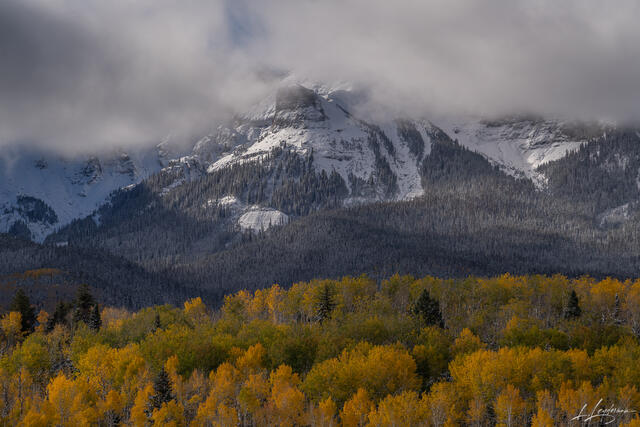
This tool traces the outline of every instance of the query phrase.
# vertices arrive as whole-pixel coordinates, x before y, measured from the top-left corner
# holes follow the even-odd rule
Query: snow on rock
[[[220,127],[214,136],[203,138],[194,149],[194,154],[208,165],[208,172],[219,170],[234,164],[258,160],[283,143],[303,155],[313,153],[314,165],[317,171],[338,172],[350,189],[352,176],[367,183],[377,171],[383,159],[397,178],[398,191],[392,198],[399,201],[422,195],[419,167],[422,160],[430,151],[432,125],[425,121],[411,121],[414,139],[418,134],[420,150],[411,150],[415,141],[409,140],[399,129],[399,121],[392,119],[382,122],[368,122],[355,117],[347,110],[352,99],[343,85],[336,89],[314,85],[312,90],[297,84],[281,88],[250,112],[228,127]],[[386,195],[378,194],[362,200],[355,196],[345,203],[350,204],[366,201],[388,199]],[[372,133],[376,142],[372,146]]]
[[[7,149],[0,156],[0,232],[10,231],[16,225],[26,225],[33,240],[42,241],[51,232],[77,218],[86,217],[106,201],[110,194],[115,190],[138,183],[155,172],[159,171],[162,166],[161,153],[155,149],[131,153],[117,152],[108,155],[67,158],[55,154],[19,148]],[[55,214],[42,217],[41,213],[50,211]],[[23,201],[34,199],[29,205]]]
[[[256,232],[263,231],[273,226],[282,225],[286,224],[289,220],[289,217],[284,213],[274,209],[261,207],[252,207],[252,208],[240,216],[238,220],[238,224],[242,230],[250,230]]]
[[[619,225],[627,221],[638,208],[638,202],[635,203],[627,203],[617,207],[608,210],[597,216],[598,224],[602,227]]]
[[[571,137],[566,131],[565,123],[560,121],[524,118],[490,122],[476,118],[460,118],[456,119],[444,118],[436,123],[453,139],[457,139],[460,144],[484,155],[491,161],[501,166],[506,172],[516,176],[524,176],[532,180],[539,186],[543,186],[545,181],[544,176],[535,170],[544,163],[562,158],[571,151],[577,150],[582,144],[588,141],[586,137]]]

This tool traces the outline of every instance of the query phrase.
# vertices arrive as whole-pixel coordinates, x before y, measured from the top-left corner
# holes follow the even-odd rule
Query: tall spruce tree
[[[76,324],[81,321],[88,325],[90,321],[91,313],[92,309],[96,303],[91,293],[90,293],[88,285],[83,284],[79,287],[76,299],[73,320]]]
[[[154,394],[150,396],[149,404],[151,413],[154,409],[159,409],[165,403],[167,403],[174,399],[171,381],[167,372],[163,367],[155,379],[153,384]]]
[[[99,331],[102,325],[101,315],[100,312],[98,304],[95,304],[91,312],[88,325],[92,329],[96,331]]]
[[[155,330],[161,329],[162,326],[161,323],[160,317],[158,312],[156,312],[155,315],[154,324]]]
[[[47,322],[46,329],[47,332],[51,332],[57,324],[66,324],[66,317],[69,312],[70,308],[70,304],[65,304],[67,303],[61,301],[57,303],[57,304],[53,314]]]
[[[564,319],[573,319],[577,318],[581,316],[582,311],[579,305],[579,300],[575,290],[572,290],[569,296],[569,299],[564,311]]]
[[[426,289],[423,291],[413,307],[413,313],[423,319],[428,326],[437,326],[443,328],[444,326],[444,322],[438,301],[432,298]]]
[[[319,295],[317,305],[317,314],[316,314],[318,322],[321,323],[329,318],[335,306],[333,291],[327,282],[321,289]]]
[[[34,330],[36,320],[35,309],[31,304],[29,299],[22,289],[18,289],[15,294],[9,309],[12,311],[18,311],[21,315],[21,331],[25,334],[31,334]]]

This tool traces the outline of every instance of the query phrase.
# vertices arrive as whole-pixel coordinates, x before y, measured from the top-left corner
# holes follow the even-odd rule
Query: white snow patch
[[[483,155],[493,162],[501,166],[504,171],[515,176],[525,176],[531,179],[539,186],[543,186],[545,182],[544,176],[536,170],[542,164],[559,159],[565,156],[571,151],[577,150],[585,140],[571,140],[560,131],[559,122],[551,121],[532,122],[527,120],[511,122],[496,126],[489,126],[478,118],[467,118],[455,119],[445,118],[438,121],[437,125],[443,129],[452,139],[457,139],[460,144]]]
[[[255,232],[263,231],[273,226],[282,225],[286,224],[289,220],[289,217],[284,213],[274,209],[261,207],[253,207],[238,218],[238,224],[242,230],[251,230]]]
[[[608,210],[604,212],[598,216],[598,221],[600,226],[614,225],[618,225],[623,223],[631,217],[632,209],[631,203],[627,203],[622,205]]]

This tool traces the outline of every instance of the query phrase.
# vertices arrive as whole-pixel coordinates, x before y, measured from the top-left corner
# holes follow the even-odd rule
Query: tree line
[[[137,311],[98,305],[87,287],[79,287],[76,298],[51,315],[43,311],[36,313],[25,294],[18,292],[0,320],[0,424],[9,425],[250,426],[443,426],[447,425],[512,426],[576,425],[575,419],[585,407],[619,408],[611,425],[638,426],[640,401],[640,282],[629,280],[505,275],[489,278],[443,279],[394,275],[378,283],[366,276],[299,282],[286,290],[277,285],[257,291],[241,291],[227,295],[220,309],[212,309],[195,297],[180,306],[153,306]]]

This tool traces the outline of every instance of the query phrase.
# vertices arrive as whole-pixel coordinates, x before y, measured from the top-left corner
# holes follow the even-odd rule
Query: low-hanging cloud
[[[108,0],[4,0],[0,5],[0,145],[18,142],[41,144],[67,150],[156,142],[170,132],[187,137],[210,128],[218,120],[247,107],[267,90],[260,68],[287,70],[301,77],[330,82],[347,80],[369,88],[373,101],[411,115],[472,113],[494,115],[529,112],[580,119],[635,121],[640,117],[640,27],[635,22],[640,10],[640,4],[633,0],[606,2],[591,0],[461,1],[437,0]]]

